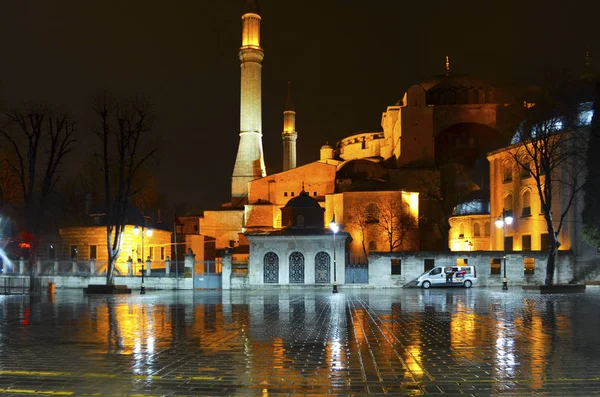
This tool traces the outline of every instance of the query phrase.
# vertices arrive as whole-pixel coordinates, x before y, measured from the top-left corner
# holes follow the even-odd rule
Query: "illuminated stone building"
[[[41,261],[63,261],[72,260],[83,261],[96,260],[96,272],[102,272],[106,270],[108,255],[105,226],[82,226],[78,227],[67,227],[59,229],[59,237],[54,241],[49,241],[41,246],[38,256]],[[130,257],[134,263],[149,258],[157,267],[160,263],[164,268],[164,261],[172,256],[172,231],[153,228],[152,236],[146,235],[142,246],[142,234],[134,232],[135,225],[126,225],[123,233],[121,253],[116,262],[117,271],[123,274],[127,274],[127,261]]]
[[[349,234],[342,232],[337,233],[335,239],[330,229],[324,227],[324,211],[319,202],[302,189],[298,195],[290,199],[281,210],[281,216],[283,228],[266,232],[249,232],[246,236],[250,244],[250,249],[248,269],[249,286],[275,284],[275,285],[300,284],[331,285],[334,280],[333,274],[335,266],[336,272],[336,280],[338,284],[344,284],[345,280],[346,252],[346,241]],[[332,265],[334,256],[336,260],[336,266]]]
[[[519,141],[516,134],[511,145],[488,153],[490,180],[489,198],[482,196],[460,204],[456,209],[456,216],[450,219],[451,228],[449,244],[452,251],[499,251],[523,255],[525,273],[532,272],[536,264],[532,251],[547,252],[549,247],[547,224],[542,210],[540,197],[535,180],[530,172],[526,171],[515,163],[515,156],[520,156],[525,144]],[[561,215],[566,212],[562,227],[557,237],[560,243],[559,250],[574,254],[577,265],[571,276],[580,274],[596,260],[597,253],[595,249],[583,241],[581,237],[582,222],[581,215],[584,203],[582,194],[576,195],[572,203],[567,202],[570,195],[561,181],[569,181],[569,175],[573,174],[571,167],[581,167],[580,163],[575,164],[570,160],[561,162],[561,166],[553,171],[557,176],[553,184],[553,198],[551,211],[554,219],[554,227],[558,226]],[[593,116],[590,103],[583,103],[579,117],[582,127],[571,134],[584,134]],[[504,229],[495,227],[494,221],[502,217],[503,212],[513,217],[513,222]],[[542,184],[545,176],[541,174]]]
[[[397,103],[388,107],[381,115],[381,130],[350,135],[333,145],[326,144],[321,147],[318,160],[304,165],[296,165],[296,146],[298,134],[295,124],[296,114],[289,91],[283,115],[283,172],[266,176],[262,148],[260,80],[264,53],[260,45],[260,15],[257,1],[246,1],[242,20],[240,130],[240,141],[232,178],[231,202],[216,210],[206,210],[199,219],[200,234],[216,238],[216,250],[247,245],[244,234],[275,231],[282,228],[281,209],[303,190],[327,210],[324,222],[328,222],[333,215],[334,202],[345,202],[348,209],[352,202],[371,202],[364,204],[382,205],[383,197],[392,196],[405,203],[416,219],[432,219],[436,217],[435,203],[420,193],[421,187],[413,175],[440,162],[457,162],[471,170],[484,167],[471,175],[480,188],[487,188],[488,171],[485,153],[503,146],[509,141],[509,129],[510,102],[503,93],[487,82],[473,77],[453,74],[447,59],[445,73],[410,87]],[[409,239],[399,249],[443,249],[448,242],[435,234],[430,222],[418,223],[418,232],[412,229]],[[388,246],[384,231],[371,223],[366,251],[384,249]],[[354,256],[364,256],[362,242],[358,245],[354,231],[350,250]],[[349,225],[349,211],[339,211],[336,216],[342,226]],[[483,174],[485,181],[478,180]]]

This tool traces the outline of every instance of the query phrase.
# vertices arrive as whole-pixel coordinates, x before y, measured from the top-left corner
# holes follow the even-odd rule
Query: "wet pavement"
[[[53,296],[0,296],[0,395],[155,396],[253,395],[258,396],[301,395],[356,395],[377,394],[400,395],[518,395],[600,395],[600,288],[589,288],[584,295],[540,295],[515,289],[505,292],[485,288],[433,290],[354,290],[342,288],[336,296],[327,289],[301,289],[237,291],[156,292],[115,297],[85,296],[79,291],[59,291]]]

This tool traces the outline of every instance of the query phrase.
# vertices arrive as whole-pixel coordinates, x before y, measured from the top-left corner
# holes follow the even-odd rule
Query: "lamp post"
[[[332,293],[338,293],[336,277],[336,244],[335,240],[336,234],[339,230],[339,226],[335,221],[335,213],[333,217],[333,218],[329,225],[330,228],[333,233],[333,284],[333,288]]]
[[[141,229],[137,226],[134,227],[133,232],[136,236],[141,233],[141,240],[142,244],[141,248],[142,266],[141,272],[142,274],[141,286],[140,290],[140,294],[146,294],[144,280],[145,271],[144,248],[144,239],[146,234],[148,237],[152,237],[153,232],[151,228],[146,229],[143,223]]]
[[[512,224],[513,220],[512,215],[503,209],[501,213],[495,222],[496,228],[503,228],[503,259],[504,265],[502,290],[508,290],[507,282],[506,269],[506,225]]]

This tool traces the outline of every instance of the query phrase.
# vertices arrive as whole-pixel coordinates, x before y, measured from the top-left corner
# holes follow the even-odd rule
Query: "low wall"
[[[479,286],[501,286],[504,272],[503,251],[451,252],[438,252],[418,251],[420,252],[369,253],[369,285],[387,288],[400,287],[422,274],[424,270],[425,259],[433,260],[433,266],[456,266],[460,260],[466,259],[468,264],[476,267]],[[506,272],[509,285],[540,285],[544,283],[546,272],[547,252],[541,252],[511,253],[506,255]],[[554,283],[568,283],[573,279],[574,269],[574,255],[568,251],[559,251],[558,260],[554,277]],[[524,258],[534,258],[534,274],[525,274],[524,265]],[[401,275],[391,275],[391,259],[400,259]],[[491,261],[495,258],[501,260],[501,274],[491,274]]]
[[[230,279],[230,289],[248,289],[249,287],[249,280],[248,276],[234,276],[232,275]]]
[[[40,277],[43,288],[47,288],[48,282],[55,282],[56,288],[73,289],[82,289],[86,287],[90,284],[106,284],[106,277],[100,276],[87,277],[69,276],[44,276]],[[144,282],[145,288],[149,290],[169,290],[174,289],[191,290],[193,287],[193,278],[179,278],[179,286],[175,277],[145,277]],[[124,285],[132,289],[140,289],[141,285],[141,277],[117,277],[115,279],[115,284]]]

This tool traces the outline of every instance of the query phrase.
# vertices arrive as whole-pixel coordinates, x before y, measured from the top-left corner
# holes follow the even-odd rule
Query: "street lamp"
[[[504,250],[503,257],[504,266],[503,281],[502,290],[508,290],[507,282],[506,269],[506,225],[512,224],[513,218],[511,214],[503,209],[501,213],[495,222],[496,228],[503,228],[503,252]]]
[[[338,293],[336,277],[336,245],[335,240],[336,234],[339,230],[339,226],[335,221],[335,213],[332,220],[329,225],[330,228],[333,233],[333,284],[333,288],[332,293]]]
[[[144,238],[146,234],[149,237],[151,237],[154,231],[150,228],[146,230],[144,225],[142,225],[141,229],[136,225],[133,230],[134,235],[139,235],[141,231],[141,239],[142,245],[141,247],[142,267],[141,271],[142,275],[140,294],[146,294],[145,288],[144,281],[145,270],[144,249]]]

